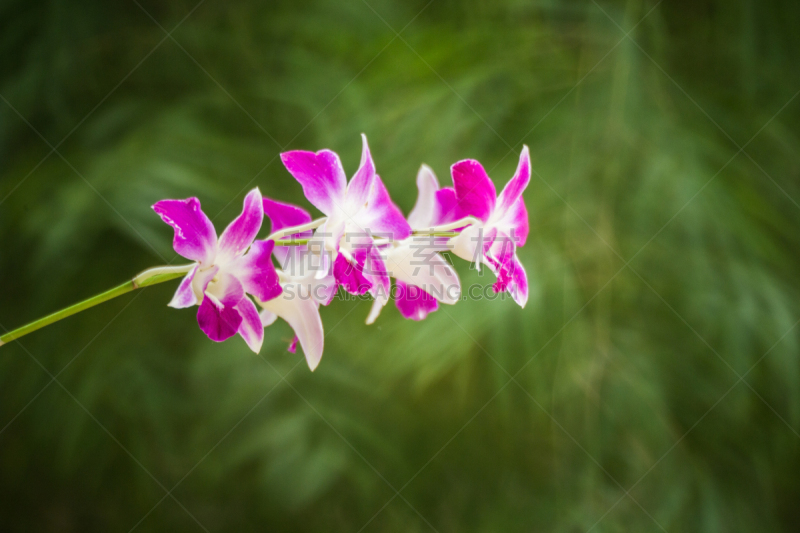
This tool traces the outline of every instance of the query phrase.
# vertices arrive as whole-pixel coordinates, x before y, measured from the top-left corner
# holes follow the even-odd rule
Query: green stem
[[[460,234],[459,232],[451,231],[441,231],[435,232],[419,231],[415,231],[411,233],[415,236],[420,236],[443,237],[454,237]]]
[[[295,239],[274,239],[275,246],[294,246],[305,245],[309,243],[310,238],[299,238]]]
[[[97,305],[137,289],[172,280],[183,276],[195,265],[187,265],[178,267],[158,267],[144,271],[131,280],[109,290],[44,317],[0,336],[0,346],[63,319]]]
[[[415,236],[448,237],[454,237],[460,234],[459,232],[453,231],[432,231],[422,230],[420,231],[414,231],[411,233]],[[275,246],[296,246],[309,244],[310,238],[289,238],[285,239],[274,239]]]

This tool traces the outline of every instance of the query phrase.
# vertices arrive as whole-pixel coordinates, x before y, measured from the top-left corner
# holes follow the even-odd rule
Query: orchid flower
[[[251,295],[261,301],[271,300],[281,293],[278,275],[271,260],[274,242],[254,240],[263,222],[262,196],[257,187],[248,193],[244,201],[243,212],[224,231],[218,240],[213,224],[201,209],[199,200],[194,197],[182,200],[162,200],[152,206],[155,212],[174,229],[173,247],[179,255],[196,262],[181,282],[169,305],[174,308],[186,308],[199,305],[197,320],[202,331],[213,341],[221,342],[239,333],[253,352],[259,353],[263,340],[263,327],[257,308],[247,295]]]
[[[319,305],[328,305],[335,295],[337,284],[331,272],[331,265],[323,248],[322,241],[318,241],[294,246],[275,246],[273,253],[278,260],[282,268],[278,273],[283,291],[280,296],[266,301],[256,300],[263,309],[260,314],[263,327],[271,325],[279,317],[285,320],[295,332],[295,336],[288,348],[293,353],[299,340],[309,367],[313,371],[318,365],[322,356],[324,344],[324,333],[319,311]],[[272,233],[288,228],[301,227],[311,222],[311,215],[300,207],[264,198],[263,203],[263,211],[270,220]],[[308,239],[312,237],[312,231],[308,231],[290,234],[291,239]]]
[[[404,318],[420,321],[430,313],[437,310],[439,301],[451,305],[458,301],[461,290],[459,278],[454,269],[437,251],[447,249],[446,243],[439,237],[417,235],[381,247],[381,253],[390,276],[396,279],[397,292],[395,296],[395,304]],[[451,220],[455,214],[455,191],[451,188],[440,189],[436,176],[428,166],[422,165],[417,176],[418,198],[407,220],[412,230],[424,230]],[[375,300],[366,324],[373,323],[388,299],[379,296]]]
[[[524,146],[514,175],[498,197],[494,185],[481,164],[475,160],[465,160],[455,163],[451,169],[458,215],[475,217],[481,222],[471,225],[451,239],[453,252],[461,258],[478,263],[483,262],[497,275],[497,281],[493,287],[496,292],[507,291],[522,308],[526,304],[528,296],[527,274],[516,256],[516,248],[525,244],[529,232],[528,215],[522,195],[530,180],[531,172],[529,149]]]
[[[339,156],[330,150],[322,150],[315,153],[306,151],[292,151],[281,154],[282,161],[287,169],[300,184],[308,201],[328,217],[318,232],[324,239],[325,249],[333,255],[333,274],[337,282],[352,294],[363,294],[369,291],[375,296],[381,290],[388,291],[390,282],[382,258],[375,245],[374,236],[387,237],[392,240],[404,239],[411,234],[410,227],[397,206],[393,204],[382,181],[376,172],[365,135],[362,134],[362,156],[359,168],[348,184]]]
[[[516,172],[498,197],[491,179],[478,161],[466,159],[451,166],[454,187],[441,188],[433,171],[423,164],[417,176],[418,199],[407,220],[390,198],[372,160],[366,137],[362,134],[362,155],[358,170],[348,182],[338,155],[330,150],[286,152],[280,155],[286,168],[300,184],[308,200],[327,216],[315,220],[302,208],[263,197],[257,188],[246,194],[243,211],[219,236],[196,198],[161,200],[151,207],[174,230],[173,247],[178,254],[191,260],[192,264],[159,266],[147,269],[121,285],[0,335],[0,346],[81,311],[137,289],[183,277],[169,305],[177,309],[198,306],[197,321],[203,333],[218,343],[240,333],[251,351],[260,352],[266,328],[281,316],[295,332],[288,351],[294,352],[299,343],[312,372],[318,365],[323,354],[324,334],[319,308],[331,303],[339,286],[358,296],[369,292],[375,300],[366,322],[373,323],[390,298],[391,278],[396,279],[396,305],[404,318],[422,320],[442,303],[452,305],[460,299],[461,286],[457,273],[439,252],[449,250],[479,267],[483,263],[496,275],[495,292],[506,291],[524,308],[528,297],[527,276],[515,252],[528,239],[528,217],[522,194],[530,180],[531,167],[528,147],[524,146]],[[265,240],[255,240],[265,215],[271,220],[272,234]],[[282,266],[278,271],[271,262],[273,253]]]

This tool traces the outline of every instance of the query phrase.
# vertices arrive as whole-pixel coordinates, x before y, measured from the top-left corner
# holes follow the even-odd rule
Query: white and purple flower
[[[260,316],[264,327],[271,325],[279,317],[285,320],[295,332],[295,337],[288,349],[294,353],[298,341],[301,346],[309,367],[313,372],[319,363],[324,349],[324,333],[319,311],[319,305],[328,305],[335,295],[337,284],[331,271],[331,266],[321,240],[311,243],[288,246],[275,246],[273,252],[282,267],[278,274],[283,291],[280,296],[267,301],[257,300],[262,309]],[[271,221],[273,233],[289,228],[302,227],[311,223],[311,216],[303,209],[294,205],[263,198],[263,211]],[[293,240],[300,239],[307,240],[312,238],[312,230],[286,234]]]
[[[403,317],[418,321],[424,319],[429,313],[437,310],[439,301],[452,306],[459,300],[461,292],[460,279],[453,268],[438,252],[447,250],[447,240],[440,237],[424,235],[413,235],[405,239],[382,246],[380,250],[389,275],[394,278],[396,283],[395,304]],[[407,220],[413,230],[426,230],[453,220],[455,213],[455,191],[451,188],[440,189],[436,176],[428,166],[422,165],[417,177],[418,198]],[[389,296],[376,298],[367,321],[369,325],[374,322]]]
[[[364,134],[360,167],[348,183],[338,155],[331,151],[293,151],[280,154],[284,165],[301,185],[308,200],[327,216],[316,221],[301,207],[262,197],[257,187],[245,196],[243,213],[228,226],[219,238],[196,198],[158,201],[152,208],[174,231],[174,251],[195,262],[176,271],[187,272],[169,305],[178,309],[198,305],[197,319],[201,330],[218,343],[239,333],[255,353],[263,346],[263,329],[280,317],[296,332],[288,350],[293,352],[299,342],[312,372],[320,364],[324,345],[324,334],[319,307],[331,303],[339,285],[352,294],[371,293],[375,301],[366,322],[373,323],[390,297],[391,277],[396,283],[395,304],[404,318],[421,321],[441,303],[453,305],[460,299],[461,287],[457,273],[439,252],[450,250],[459,257],[487,266],[497,275],[494,291],[508,291],[519,305],[524,307],[528,296],[527,274],[516,256],[516,248],[525,244],[528,233],[528,217],[522,194],[531,178],[529,150],[524,146],[516,173],[498,196],[493,183],[478,160],[462,160],[451,167],[454,187],[441,188],[433,171],[423,164],[417,176],[418,199],[407,220],[391,199],[374,165]],[[270,219],[272,235],[263,241],[255,240],[265,215]],[[282,267],[278,271],[272,263],[273,253]]]
[[[261,301],[272,300],[282,292],[278,276],[271,259],[274,243],[270,241],[255,241],[263,220],[262,196],[257,188],[247,193],[242,214],[229,225],[218,239],[213,224],[201,209],[199,200],[194,197],[181,200],[162,200],[152,206],[155,212],[174,229],[173,247],[179,255],[196,262],[181,282],[169,305],[175,308],[185,308],[199,305],[197,320],[202,331],[212,340],[221,342],[239,333],[253,352],[259,353],[263,340],[263,326],[257,309],[249,294]]]
[[[333,274],[337,282],[347,291],[354,294],[363,294],[369,291],[375,296],[380,291],[388,292],[390,283],[386,268],[375,243],[376,238],[399,240],[407,238],[411,233],[409,225],[398,208],[391,200],[381,178],[377,175],[365,135],[362,134],[362,156],[359,168],[348,184],[339,156],[329,149],[316,152],[302,151],[292,151],[281,154],[281,158],[286,168],[301,185],[308,201],[327,216],[327,220],[317,231],[324,239],[325,249],[333,255]]]
[[[494,185],[481,164],[475,160],[465,160],[455,163],[451,168],[455,194],[456,210],[459,217],[472,216],[481,222],[467,227],[451,240],[453,252],[458,256],[469,261],[485,264],[498,276],[493,288],[496,292],[508,291],[518,304],[524,308],[528,297],[528,285],[526,273],[516,254],[516,248],[524,245],[529,232],[528,215],[522,195],[530,180],[531,172],[529,149],[524,146],[514,175],[498,197]]]

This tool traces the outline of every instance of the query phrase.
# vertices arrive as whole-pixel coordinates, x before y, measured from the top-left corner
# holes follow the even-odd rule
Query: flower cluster
[[[372,324],[391,297],[404,318],[421,321],[441,303],[453,305],[461,296],[459,276],[441,252],[449,252],[480,267],[486,266],[496,275],[493,291],[507,291],[520,306],[525,306],[528,293],[526,274],[516,255],[516,249],[524,245],[528,234],[528,217],[522,194],[530,180],[531,167],[528,147],[523,147],[516,172],[498,196],[494,184],[478,160],[462,160],[451,166],[453,186],[441,188],[433,171],[423,164],[417,176],[418,199],[407,219],[393,202],[375,168],[366,137],[362,135],[363,146],[360,166],[349,182],[337,154],[330,150],[285,152],[280,156],[285,167],[300,184],[307,200],[325,216],[315,220],[301,207],[263,197],[257,188],[247,193],[242,214],[227,227],[219,238],[196,198],[158,201],[152,208],[174,231],[174,251],[194,262],[169,305],[178,309],[198,305],[197,319],[201,330],[218,343],[238,333],[256,354],[263,343],[263,330],[279,317],[286,321],[296,334],[288,350],[294,352],[298,341],[313,372],[323,355],[324,333],[318,307],[330,304],[339,288],[352,294],[370,294],[374,300],[366,322]],[[256,240],[265,216],[270,220],[272,233],[264,240]]]

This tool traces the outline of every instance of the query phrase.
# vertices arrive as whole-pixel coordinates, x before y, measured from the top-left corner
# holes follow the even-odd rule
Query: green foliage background
[[[417,323],[403,321],[391,306],[373,327],[364,326],[368,302],[338,302],[322,311],[327,335],[323,362],[312,375],[299,356],[284,351],[292,332],[282,321],[267,329],[262,358],[249,352],[241,339],[211,344],[196,327],[194,313],[166,308],[174,282],[121,298],[0,348],[0,529],[7,531],[553,531],[796,531],[800,522],[800,368],[798,364],[800,274],[800,98],[800,6],[796,2],[688,1],[445,0],[177,1],[5,1],[0,4],[0,324],[6,330],[114,285],[149,266],[176,260],[169,230],[148,207],[160,198],[198,196],[219,229],[240,211],[244,192],[257,185],[266,196],[307,205],[298,186],[275,157],[282,149],[335,149],[351,173],[359,162],[359,132],[367,132],[380,174],[405,213],[415,202],[415,170],[425,161],[449,184],[448,165],[461,158],[478,157],[501,185],[511,176],[523,141],[531,147],[535,175],[525,195],[531,218],[531,238],[520,254],[531,279],[531,299],[523,311],[509,301],[466,301]],[[492,282],[459,264],[464,284]]]

